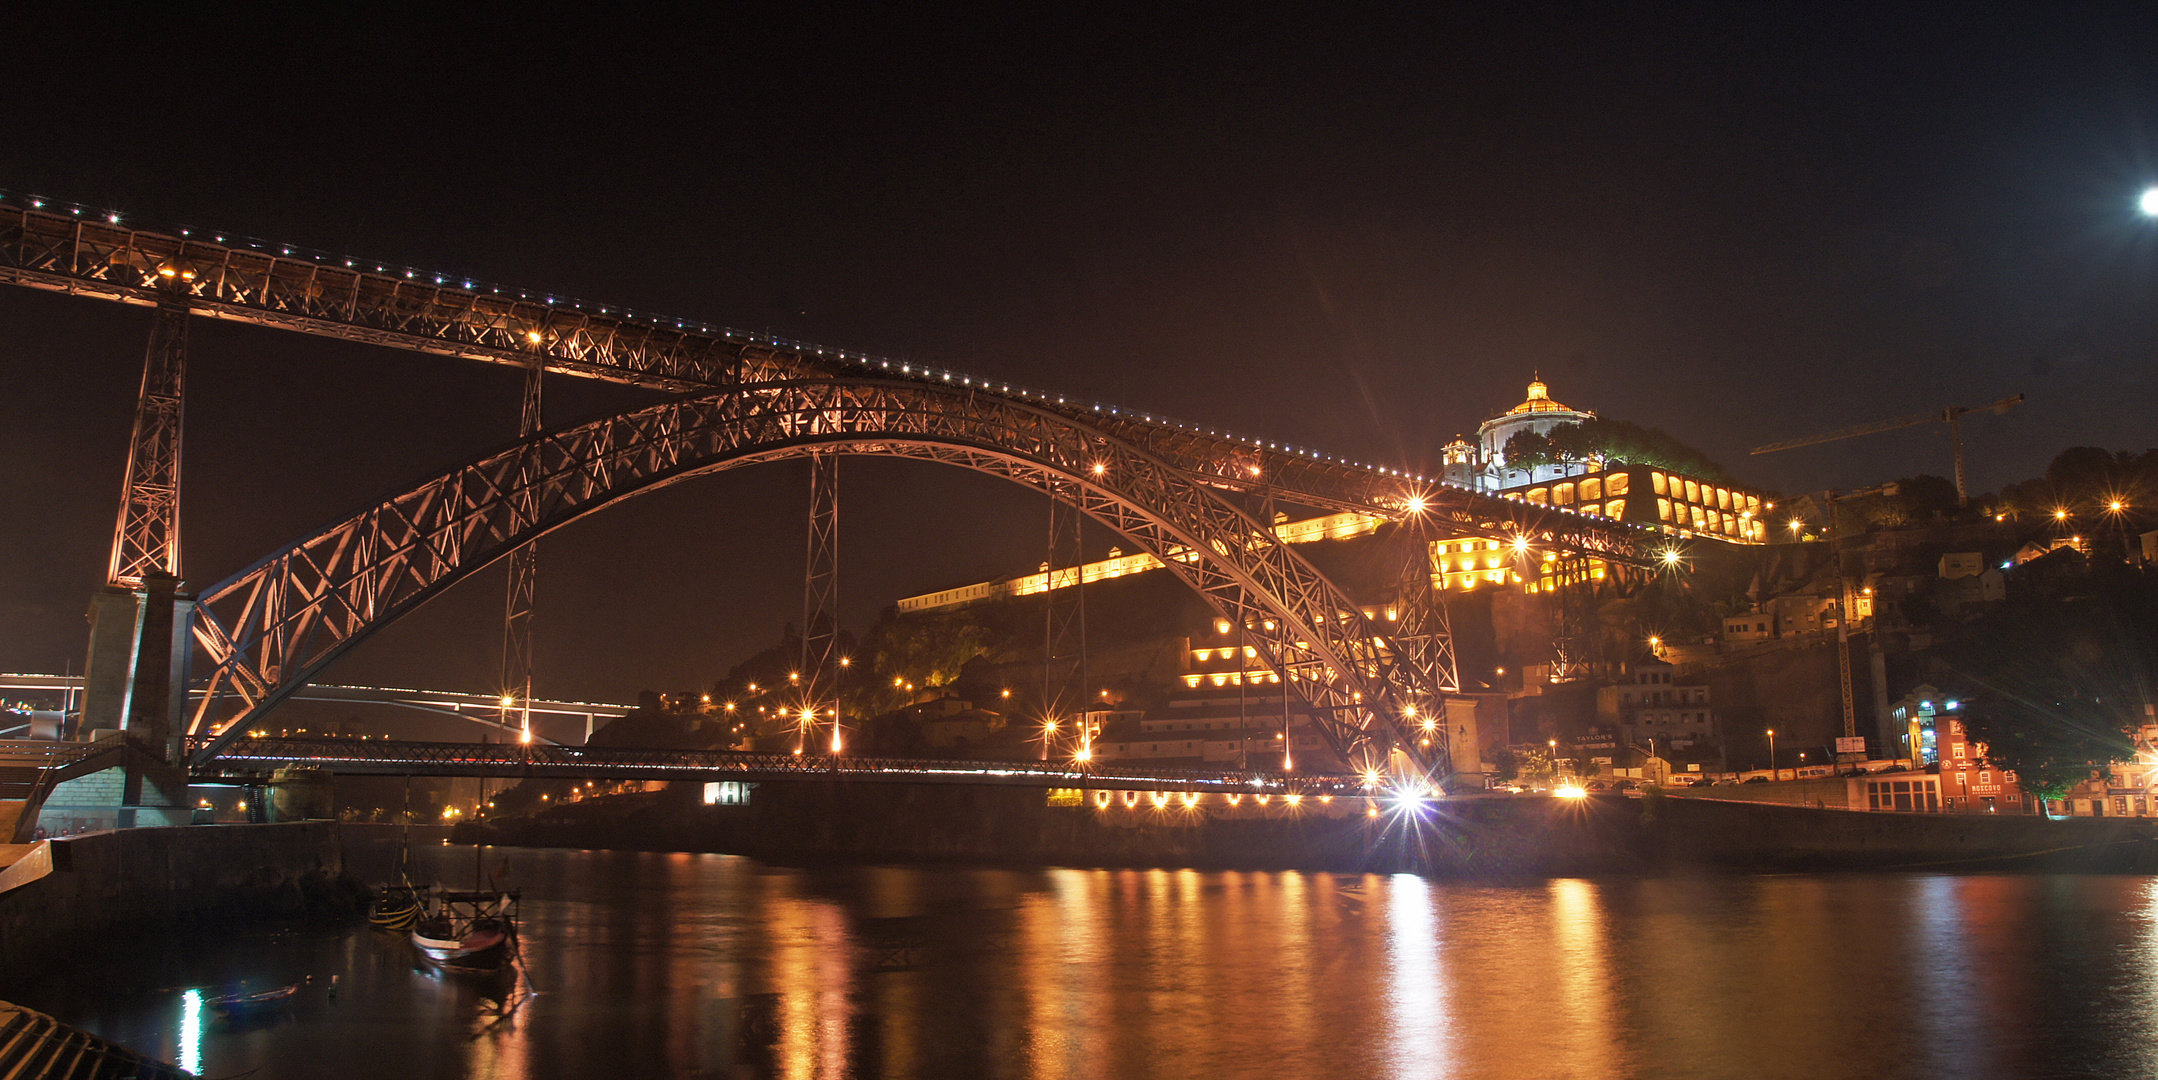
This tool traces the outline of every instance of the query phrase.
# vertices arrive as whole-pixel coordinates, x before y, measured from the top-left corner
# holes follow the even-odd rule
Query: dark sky
[[[11,20],[0,187],[926,361],[1380,460],[1429,468],[1439,444],[1518,399],[1533,369],[1565,403],[1673,431],[1752,482],[1790,491],[1950,470],[1939,426],[1750,460],[1751,445],[2021,391],[2027,407],[1968,425],[1977,487],[2033,476],[2064,445],[2157,445],[2158,227],[2132,213],[2135,195],[2158,176],[2158,6],[1481,5],[1404,19],[1228,7],[1207,15],[942,17],[797,5],[763,15],[727,4],[682,20],[516,10],[417,22],[366,6],[252,24],[55,4],[51,22]],[[197,324],[190,363],[185,573],[205,586],[376,494],[438,473],[515,434],[515,375],[500,369],[243,327]],[[541,693],[611,697],[708,679],[798,618],[805,467],[797,463],[713,478],[632,503],[551,537],[542,554]],[[16,289],[0,296],[0,671],[80,666],[84,604],[104,565],[148,314]],[[1019,489],[927,466],[854,459],[844,465],[847,618],[858,629],[894,597],[1033,567],[1041,556],[1043,509]],[[352,655],[332,678],[486,689],[498,662],[500,574],[481,577]],[[549,419],[565,422],[648,399],[618,389],[554,380]]]

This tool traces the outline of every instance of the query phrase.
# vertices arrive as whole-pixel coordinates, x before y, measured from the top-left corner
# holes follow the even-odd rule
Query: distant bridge
[[[287,700],[377,704],[453,717],[510,733],[520,732],[519,726],[505,723],[499,718],[505,706],[499,696],[453,691],[311,683],[294,691]],[[584,718],[585,736],[588,741],[601,720],[617,718],[635,710],[631,706],[584,701],[533,699],[528,704],[530,714]],[[84,677],[79,675],[0,673],[0,691],[57,693],[63,695],[67,710],[71,712],[83,693]],[[528,703],[516,703],[517,711],[525,711]],[[535,742],[553,742],[535,735]]]

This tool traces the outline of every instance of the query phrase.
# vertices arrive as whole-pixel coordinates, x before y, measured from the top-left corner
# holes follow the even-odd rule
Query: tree
[[[1502,457],[1509,467],[1527,469],[1560,463],[1549,440],[1543,435],[1529,429],[1524,429],[1511,435],[1503,446]]]
[[[863,688],[865,696],[874,695],[891,708],[899,707],[922,692],[948,686],[958,680],[966,663],[990,651],[991,639],[988,631],[967,612],[959,611],[884,620],[870,634],[870,658],[877,681]]]
[[[1959,508],[1960,503],[1954,482],[1947,478],[1929,473],[1897,480],[1898,490],[1895,498],[1910,516],[1920,521],[1951,514]]]
[[[2103,564],[2048,594],[2026,591],[1945,642],[1937,658],[1971,692],[1963,720],[1972,738],[1986,743],[1989,760],[2016,773],[2020,786],[2042,798],[2053,799],[2100,767],[2130,755],[2132,732],[2143,723],[2158,671],[2158,576],[2145,569]]]
[[[1509,466],[1523,468],[1579,461],[1596,461],[1645,465],[1709,479],[1724,479],[1724,469],[1705,455],[1662,430],[1596,416],[1585,421],[1555,425],[1546,435],[1525,430],[1510,436],[1502,451]]]

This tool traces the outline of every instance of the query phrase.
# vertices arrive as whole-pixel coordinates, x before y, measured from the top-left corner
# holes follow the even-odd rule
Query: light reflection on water
[[[886,867],[783,868],[713,855],[513,851],[514,878],[526,890],[525,978],[490,988],[416,972],[403,942],[374,932],[175,935],[6,988],[5,995],[211,1075],[529,1079],[580,1077],[1263,1077],[1991,1077],[2151,1075],[2158,1066],[2158,881],[2144,878],[1883,875],[1565,880],[1502,885],[1301,873]],[[288,983],[306,974],[317,979],[289,1015],[235,1022],[210,1018],[195,987]],[[427,852],[453,884],[471,873],[469,848]]]

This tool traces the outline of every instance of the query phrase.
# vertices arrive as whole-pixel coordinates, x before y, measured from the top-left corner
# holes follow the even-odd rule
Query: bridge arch
[[[187,725],[201,761],[213,757],[252,722],[362,640],[495,560],[586,515],[672,483],[746,465],[826,452],[901,457],[953,464],[1042,489],[1119,533],[1182,578],[1222,614],[1255,609],[1270,617],[1253,639],[1269,663],[1281,665],[1343,760],[1377,763],[1398,747],[1423,766],[1444,768],[1444,748],[1420,748],[1406,717],[1433,715],[1452,682],[1445,625],[1376,620],[1261,523],[1229,501],[1200,473],[1176,466],[1082,418],[992,394],[952,387],[858,379],[821,379],[749,385],[683,398],[534,436],[362,510],[266,558],[202,594],[195,609],[191,681],[202,693]],[[1428,565],[1411,575],[1428,591]]]

